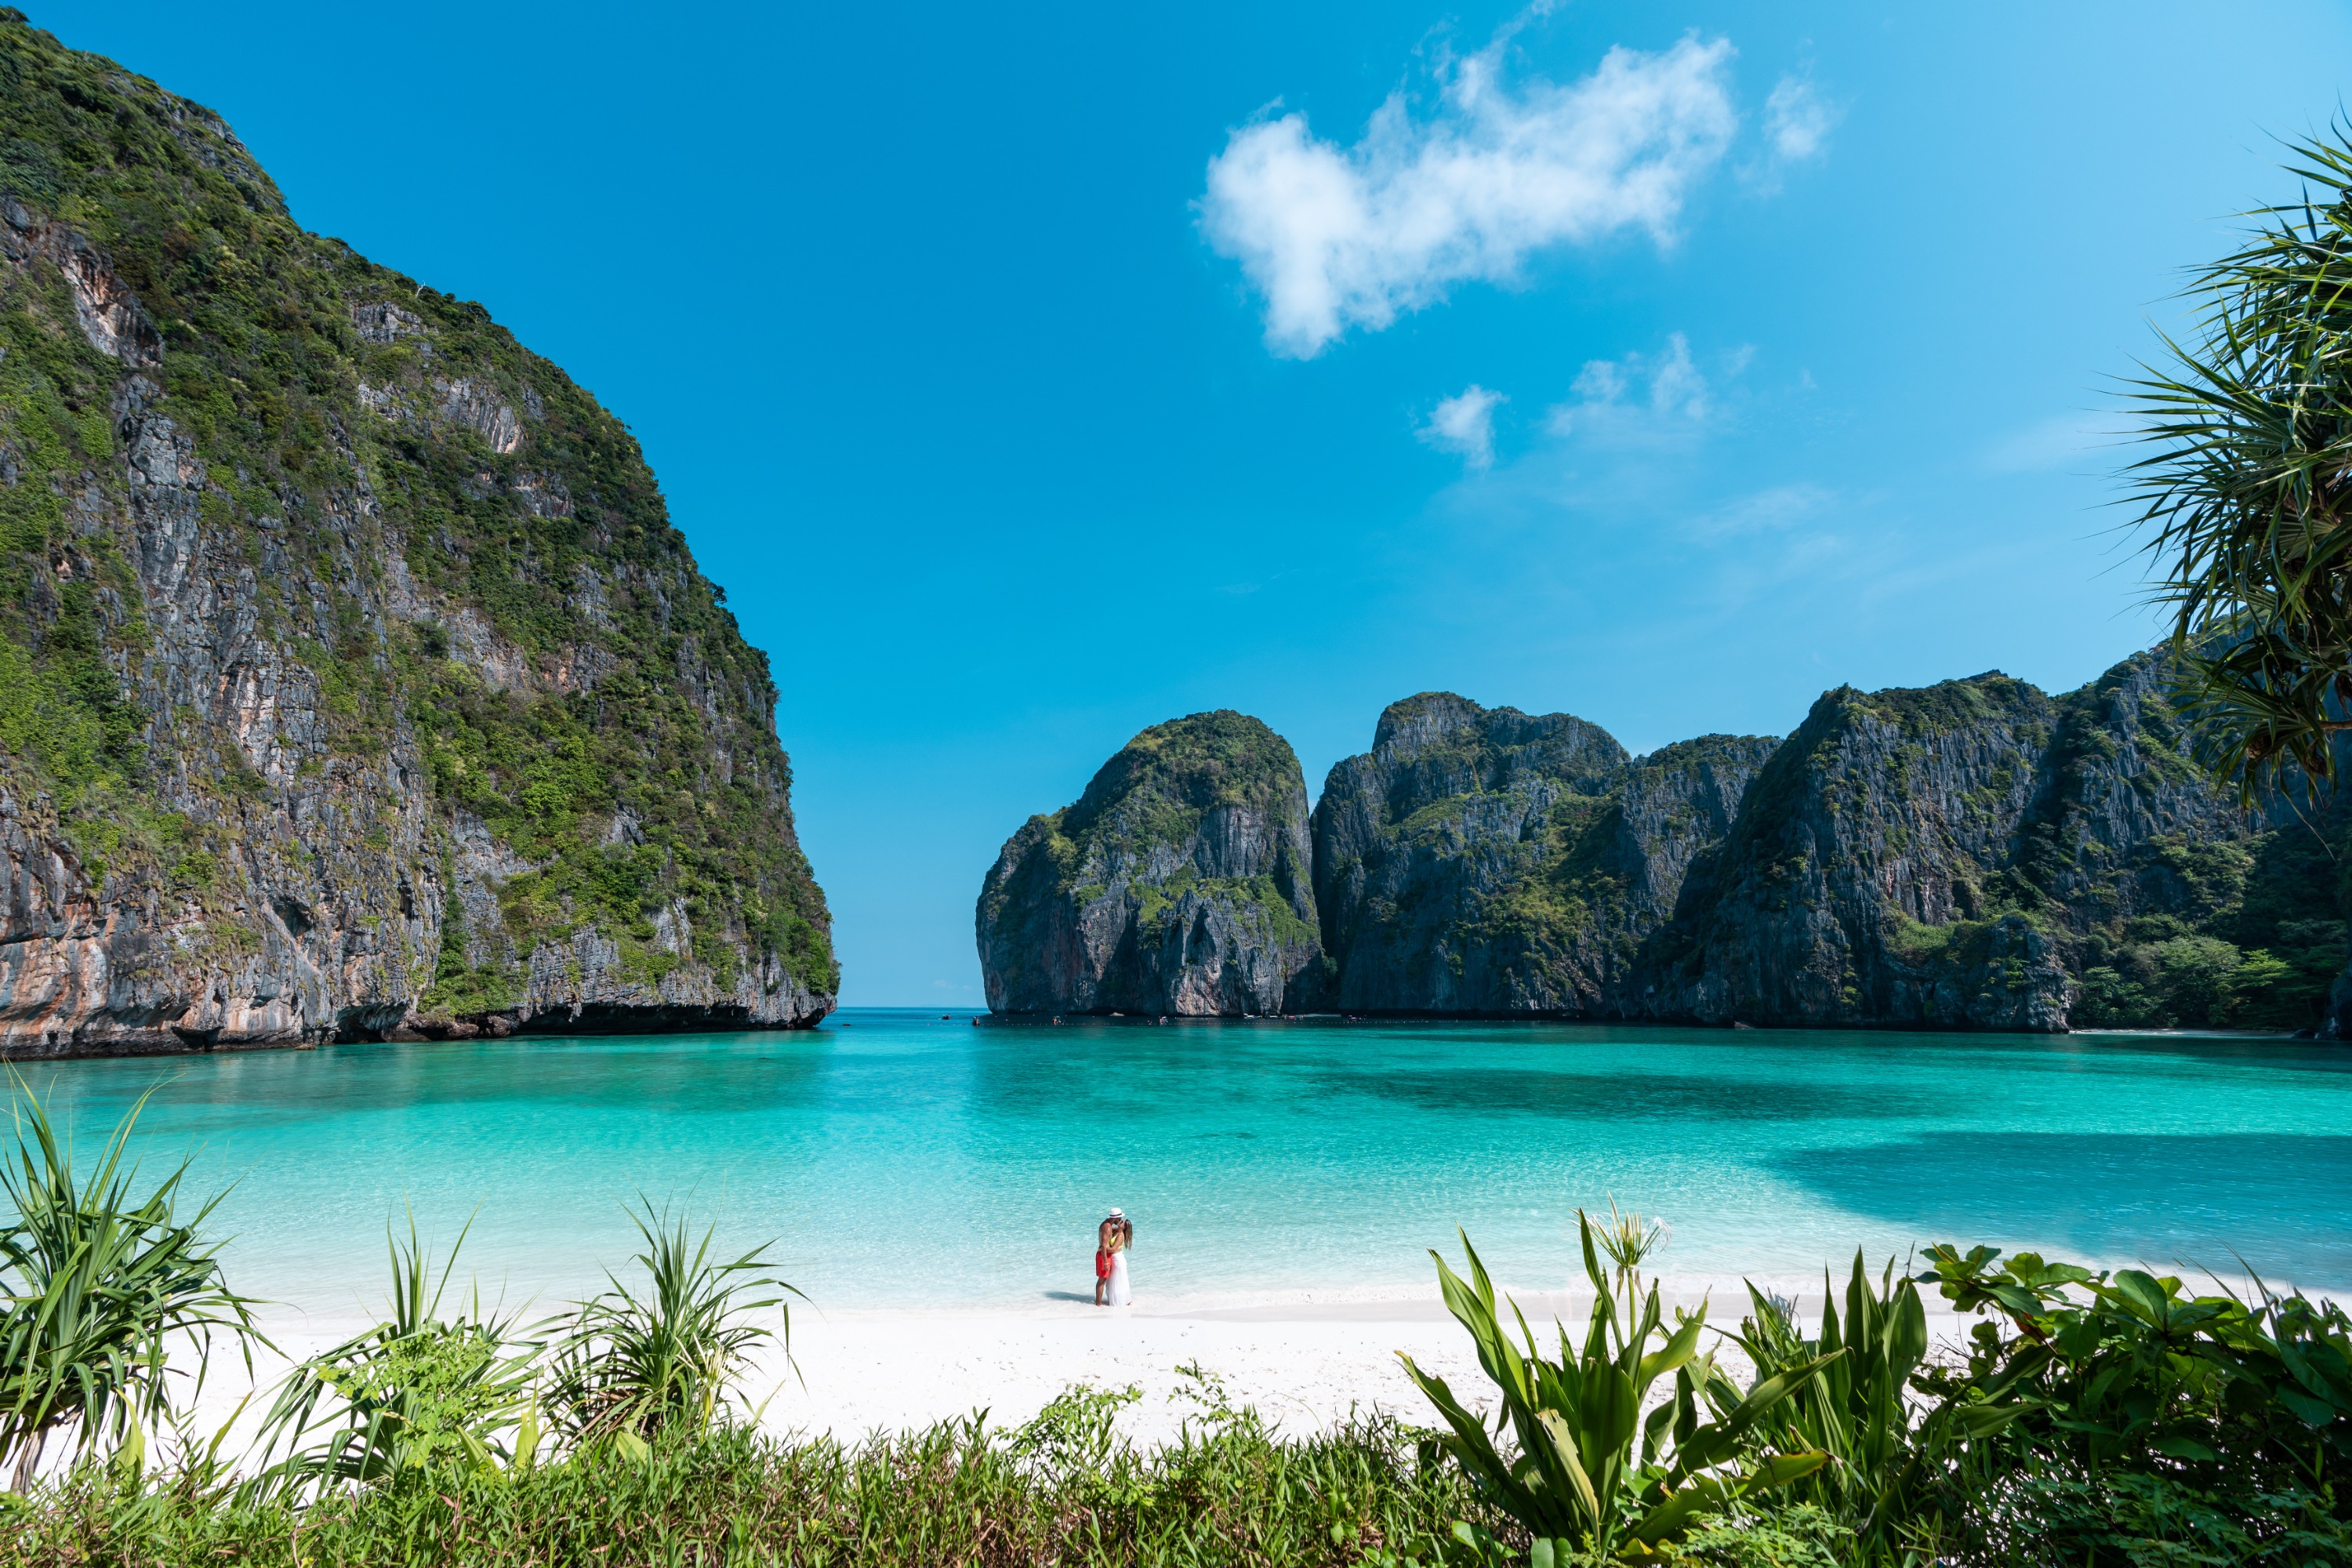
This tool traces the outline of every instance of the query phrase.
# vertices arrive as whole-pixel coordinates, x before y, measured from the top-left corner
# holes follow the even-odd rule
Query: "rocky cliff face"
[[[1626,989],[1646,938],[1671,917],[1692,861],[1725,836],[1748,779],[1775,745],[1771,739],[1712,736],[1671,747],[1637,765],[1605,731],[1566,714],[1531,716],[1435,692],[1392,704],[1381,717],[1372,751],[1333,767],[1316,813],[1317,891],[1328,947],[1339,969],[1339,1005],[1351,1011],[1476,1015],[1588,1015],[1609,1009]]]
[[[2291,810],[2251,815],[2212,786],[2189,760],[2158,656],[2141,655],[2059,699],[1996,673],[1916,690],[1828,692],[1757,778],[1706,889],[1695,889],[1653,950],[1638,1010],[1647,1016],[1794,1024],[1859,1023],[2038,1030],[2102,1024],[2312,1024],[2324,970],[2340,964],[2344,926],[2330,887],[2307,868],[2326,848]]]
[[[1336,766],[1318,809],[1318,893],[1344,1006],[1359,1010],[2034,1030],[2196,1024],[2312,1026],[2342,957],[2345,926],[2325,843],[2290,809],[2246,814],[2191,764],[2158,656],[2141,655],[2060,699],[1997,673],[1916,690],[1828,692],[1787,742],[1710,737],[1610,767],[1614,742],[1568,717],[1488,713],[1455,698],[1416,698],[1384,717],[1372,753]],[[1532,766],[1512,761],[1520,735],[1578,736]],[[1430,765],[1466,744],[1480,763]]]
[[[1485,708],[1451,694],[1424,694],[1391,706],[1369,752],[1333,767],[1313,816],[1314,901],[1336,982],[1328,999],[1349,1012],[2040,1030],[2081,1026],[2322,1026],[2347,942],[2340,863],[2352,854],[2352,824],[2342,808],[2242,810],[2192,765],[2158,657],[2143,654],[2058,699],[1996,672],[1917,689],[1828,692],[1790,739],[1709,736],[1636,758],[1583,720]],[[1081,940],[1075,916],[1050,929],[990,921],[983,897],[983,945],[992,976],[1034,973],[1034,954],[1107,951],[1124,926],[1109,912]],[[1009,847],[990,884],[1049,862],[1056,819],[1036,818]],[[992,977],[992,1006],[1076,1008],[1072,984],[1000,990]],[[1062,956],[1055,973],[1086,972],[1077,956]]]
[[[628,431],[471,304],[435,292],[295,226],[270,180],[217,117],[102,59],[71,51],[0,11],[0,1054],[65,1055],[559,1028],[814,1023],[837,990],[825,907],[796,842],[768,670],[693,562]]]
[[[2236,861],[2262,826],[2219,795],[2190,764],[2161,690],[2161,662],[2142,656],[2063,700],[1995,672],[1916,691],[1830,691],[1758,776],[1705,896],[1695,897],[1659,959],[1641,1011],[1751,1023],[1891,1023],[2005,1030],[2062,1030],[2071,1021],[2095,939],[2154,917],[2196,922],[2217,914],[2177,864],[2186,855]]]
[[[1304,779],[1291,748],[1256,719],[1220,710],[1144,730],[1099,771],[1077,802],[1048,816],[1034,816],[1007,842],[985,880],[975,916],[987,1000],[995,1012],[1238,1016],[1295,1012],[1318,1005],[1328,985],[1309,872],[1311,847]]]

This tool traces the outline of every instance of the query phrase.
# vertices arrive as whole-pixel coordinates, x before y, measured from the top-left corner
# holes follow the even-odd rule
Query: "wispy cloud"
[[[1618,359],[1589,361],[1581,367],[1571,387],[1571,399],[1549,407],[1543,425],[1548,433],[1559,437],[1607,428],[1623,430],[1637,422],[1655,433],[1705,422],[1713,411],[1711,383],[1694,360],[1685,333],[1671,333],[1662,353],[1631,353]],[[1752,352],[1744,347],[1722,358],[1719,373],[1727,378],[1737,376],[1748,364]]]
[[[1822,100],[1810,81],[1792,76],[1782,76],[1765,105],[1764,132],[1776,157],[1790,163],[1810,160],[1824,151],[1831,132],[1843,117],[1843,110]]]
[[[1440,401],[1416,433],[1421,441],[1440,450],[1461,455],[1467,468],[1482,470],[1491,467],[1494,460],[1493,412],[1506,399],[1504,395],[1474,383],[1458,395]]]
[[[1764,534],[1787,533],[1822,518],[1838,500],[1833,492],[1808,480],[1772,486],[1735,497],[1692,517],[1685,531],[1693,539],[1725,540]]]
[[[2011,432],[1995,440],[1984,454],[1985,467],[1996,473],[2045,472],[2073,466],[2088,468],[2099,463],[2093,455],[2125,441],[2120,415],[2095,416],[2084,412],[2050,416]]]
[[[1612,47],[1590,76],[1564,86],[1537,77],[1514,85],[1505,68],[1509,26],[1482,51],[1441,64],[1435,111],[1417,119],[1404,92],[1391,93],[1351,147],[1315,137],[1300,112],[1263,120],[1235,131],[1211,164],[1200,215],[1204,234],[1220,253],[1236,258],[1265,301],[1265,342],[1276,353],[1310,358],[1354,326],[1378,331],[1468,279],[1511,283],[1532,254],[1555,245],[1591,242],[1629,228],[1670,244],[1690,187],[1721,161],[1738,126],[1729,81],[1730,43],[1690,36],[1659,54]]]
[[[1752,347],[1696,352],[1685,333],[1674,332],[1658,347],[1587,361],[1575,372],[1569,398],[1546,408],[1535,443],[1500,461],[1494,456],[1489,414],[1501,395],[1477,385],[1439,407],[1465,435],[1458,450],[1476,453],[1477,481],[1455,488],[1440,506],[1470,529],[1540,534],[1572,526],[1587,549],[1606,549],[1632,523],[1643,549],[1734,550],[1748,561],[1810,561],[1836,547],[1833,521],[1854,511],[1856,497],[1801,478],[1770,479],[1725,468],[1727,449],[1742,441],[1758,390],[1748,385]],[[1422,437],[1437,445],[1439,419],[1433,416]]]

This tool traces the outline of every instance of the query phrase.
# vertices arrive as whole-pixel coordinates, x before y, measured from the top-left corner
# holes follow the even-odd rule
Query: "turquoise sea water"
[[[314,1310],[348,1311],[378,1295],[384,1225],[407,1204],[442,1238],[477,1214],[467,1256],[485,1281],[547,1300],[590,1286],[629,1250],[622,1204],[636,1191],[718,1217],[725,1241],[778,1237],[788,1274],[820,1307],[1034,1305],[1091,1287],[1092,1224],[1114,1203],[1137,1221],[1136,1285],[1146,1305],[1300,1290],[1391,1291],[1428,1286],[1427,1254],[1465,1226],[1504,1280],[1533,1289],[1566,1281],[1571,1209],[1614,1200],[1672,1224],[1664,1270],[1693,1282],[1811,1275],[1825,1259],[1947,1239],[2238,1271],[2233,1249],[2269,1279],[2338,1291],[2352,1286],[2352,1048],[2273,1039],[2085,1036],[2053,1037],[1375,1022],[1020,1025],[857,1009],[816,1032],[386,1045],[41,1067],[32,1080],[89,1140],[142,1089],[161,1083],[142,1123],[150,1161],[194,1150],[199,1186],[237,1183],[224,1209],[239,1288]]]

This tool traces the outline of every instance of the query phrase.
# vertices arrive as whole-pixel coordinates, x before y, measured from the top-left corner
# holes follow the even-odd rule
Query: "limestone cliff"
[[[1590,1016],[1619,1005],[1647,937],[1669,920],[1690,867],[1727,833],[1748,780],[1776,744],[1769,738],[1711,736],[1669,747],[1636,764],[1605,731],[1566,714],[1530,716],[1508,708],[1491,710],[1453,694],[1428,693],[1391,705],[1380,719],[1371,752],[1335,764],[1315,813],[1317,890],[1327,945],[1339,969],[1339,1005],[1350,1011],[1428,1014]]]
[[[2142,654],[2057,700],[1997,672],[1921,689],[1828,692],[1755,780],[1706,887],[1689,889],[1674,927],[1654,941],[1636,1011],[1651,1016],[1808,1025],[1860,1024],[2050,1030],[2089,1025],[2315,1024],[2326,971],[2341,963],[2344,926],[2330,879],[2311,875],[2326,848],[2290,810],[2250,815],[2190,763],[2158,656]]]
[[[1997,672],[1916,690],[1830,691],[1787,742],[1711,736],[1630,760],[1605,733],[1565,714],[1535,718],[1436,694],[1408,700],[1383,715],[1371,752],[1337,764],[1317,809],[1317,892],[1344,1008],[1368,1012],[2042,1030],[2081,1026],[2317,1026],[2346,942],[2333,847],[2291,808],[2246,813],[2192,764],[2158,656],[2139,655],[2078,691],[2056,699]]]
[[[1104,765],[1075,805],[1032,819],[1010,838],[985,879],[975,914],[987,1003],[995,1012],[1256,1015],[1299,1011],[1318,1005],[1327,985],[1310,876],[1311,847],[1304,779],[1291,748],[1256,719],[1223,710],[1147,728]]]
[[[1353,1013],[2038,1030],[2084,1026],[2322,1026],[2347,943],[2341,865],[2352,858],[2352,811],[2276,805],[2250,814],[2193,765],[2158,655],[2131,658],[2080,690],[2055,698],[1997,672],[1918,689],[1827,692],[1790,738],[1707,736],[1635,758],[1593,724],[1426,693],[1390,706],[1367,752],[1335,764],[1313,814],[1311,857],[1294,827],[1248,839],[1284,847],[1229,867],[1201,815],[1216,787],[1172,783],[1167,759],[1202,749],[1187,727],[1218,720],[1233,746],[1280,763],[1251,799],[1299,798],[1288,748],[1252,721],[1211,714],[1148,732],[1107,767],[1076,807],[1033,821],[1007,845],[982,893],[979,925],[991,1006],[1005,1011],[1298,1011],[1324,1002]],[[1202,878],[1251,876],[1274,875],[1255,908],[1320,923],[1322,961],[1305,932],[1178,902]],[[1282,989],[1212,984],[1212,974],[1284,975]],[[1295,868],[1312,860],[1311,900]]]
[[[0,1051],[13,1056],[175,1049],[538,1028],[811,1024],[837,990],[825,906],[795,839],[769,669],[693,563],[631,436],[557,368],[522,349],[477,305],[438,293],[298,227],[268,177],[217,116],[100,58],[69,51],[0,10]]]

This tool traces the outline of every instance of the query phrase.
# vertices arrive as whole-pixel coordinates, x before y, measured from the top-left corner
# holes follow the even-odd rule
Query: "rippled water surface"
[[[1153,1300],[1423,1286],[1427,1255],[1465,1226],[1503,1279],[1534,1287],[1565,1278],[1564,1223],[1575,1206],[1619,1202],[1672,1223],[1665,1268],[1693,1280],[1807,1274],[1832,1257],[1943,1239],[2041,1247],[2103,1261],[2185,1262],[2340,1291],[2352,1285],[2352,1048],[2285,1040],[2095,1036],[2041,1037],[1455,1024],[1318,1023],[972,1025],[970,1016],[856,1009],[814,1032],[384,1046],[45,1066],[32,1079],[89,1142],[141,1089],[161,1084],[142,1122],[150,1163],[193,1150],[199,1186],[236,1185],[223,1208],[241,1289],[311,1308],[342,1311],[377,1295],[385,1222],[406,1205],[444,1238],[473,1214],[472,1268],[524,1294],[575,1291],[627,1254],[623,1203],[638,1191],[719,1218],[723,1241],[780,1237],[788,1275],[822,1306],[1029,1304],[1091,1287],[1092,1221],[1115,1203],[1136,1217],[1138,1291]]]

